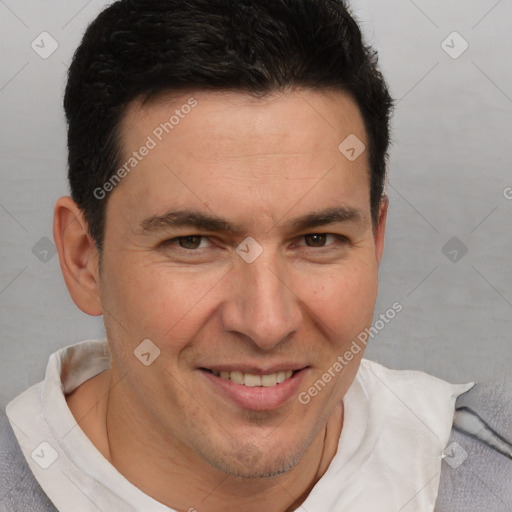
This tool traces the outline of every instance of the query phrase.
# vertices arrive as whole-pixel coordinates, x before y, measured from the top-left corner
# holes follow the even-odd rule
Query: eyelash
[[[301,236],[300,239],[305,239],[306,237],[319,236],[333,237],[337,239],[337,242],[318,247],[304,246],[308,249],[329,249],[330,246],[339,244],[345,245],[350,244],[350,240],[346,236],[330,233],[318,233],[309,233]],[[179,246],[179,242],[188,238],[199,238],[202,240],[209,238],[203,235],[196,235],[192,234],[178,237],[172,239],[166,240],[161,244],[163,247],[167,247],[175,245],[177,246],[179,250],[192,253],[193,252],[199,253],[206,248],[202,248],[190,249]]]

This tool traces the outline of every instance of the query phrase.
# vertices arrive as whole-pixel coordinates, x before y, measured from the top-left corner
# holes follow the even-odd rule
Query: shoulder
[[[362,359],[357,377],[372,394],[392,395],[393,399],[407,404],[409,408],[417,412],[421,411],[428,415],[432,415],[429,421],[428,416],[423,418],[433,425],[442,423],[444,432],[451,427],[454,404],[458,397],[469,390],[474,386],[473,382],[462,384],[453,384],[428,373],[419,370],[391,369],[369,359]]]
[[[512,382],[507,383],[483,384],[478,383],[470,390],[459,397],[456,402],[453,427],[448,444],[443,456],[441,479],[436,507],[436,512],[459,510],[481,512],[499,512],[512,509]]]
[[[453,397],[455,398],[472,387],[474,383],[460,384],[453,384],[423,371],[406,369],[395,369],[389,368],[375,361],[364,358],[361,360],[360,371],[360,375],[372,375],[381,380],[385,379],[389,383],[394,383],[402,385],[406,388],[410,386],[421,387],[425,385],[433,386],[439,389],[448,389],[453,390]]]
[[[32,473],[21,450],[9,420],[3,411],[0,411],[0,512],[56,512],[57,510],[42,490]]]

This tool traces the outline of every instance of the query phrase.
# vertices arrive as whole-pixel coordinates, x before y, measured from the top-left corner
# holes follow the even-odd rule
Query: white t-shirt
[[[337,452],[324,476],[319,480],[300,509],[310,512],[433,512],[440,479],[442,455],[451,431],[455,400],[458,395],[470,389],[474,383],[454,385],[422,372],[390,370],[377,363],[363,359],[355,380],[344,397],[344,422]],[[122,476],[99,452],[77,424],[65,401],[65,395],[90,378],[110,367],[110,357],[106,340],[86,340],[57,351],[50,357],[44,381],[32,386],[9,403],[6,412],[22,450],[38,482],[60,512],[116,511],[167,512],[172,510],[144,493]]]

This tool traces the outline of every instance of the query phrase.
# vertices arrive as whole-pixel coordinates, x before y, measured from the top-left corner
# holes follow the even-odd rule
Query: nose
[[[303,318],[300,299],[293,289],[284,270],[284,265],[262,256],[251,264],[241,261],[238,267],[233,270],[229,278],[228,295],[222,306],[221,319],[223,329],[229,332],[241,334],[249,339],[262,350],[271,350],[299,329]]]

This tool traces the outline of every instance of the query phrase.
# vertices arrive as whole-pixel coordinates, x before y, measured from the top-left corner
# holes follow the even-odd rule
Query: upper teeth
[[[281,371],[276,373],[265,375],[256,375],[248,373],[244,373],[237,371],[228,372],[228,371],[213,372],[216,376],[250,387],[255,387],[259,386],[268,387],[274,386],[279,383],[281,383],[292,376],[293,372],[290,370],[288,371]]]

